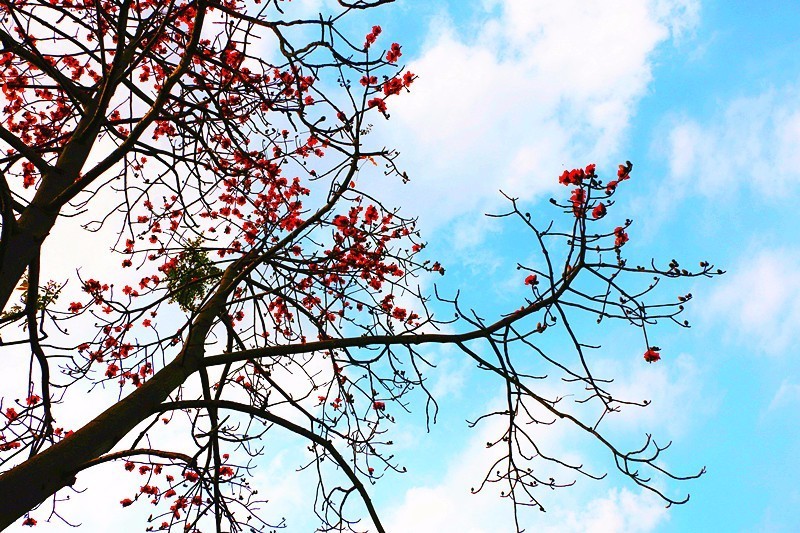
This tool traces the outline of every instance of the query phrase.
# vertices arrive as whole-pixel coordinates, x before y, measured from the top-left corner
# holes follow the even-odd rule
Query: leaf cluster
[[[184,250],[180,255],[176,266],[168,271],[166,277],[168,287],[172,295],[170,301],[178,304],[183,311],[195,311],[205,295],[209,294],[209,289],[222,272],[210,259],[207,251],[202,247],[203,239],[199,237],[195,239],[189,240]]]

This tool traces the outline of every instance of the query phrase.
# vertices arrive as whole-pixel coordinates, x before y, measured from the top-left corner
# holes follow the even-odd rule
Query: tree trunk
[[[159,405],[198,368],[197,359],[180,356],[127,397],[116,403],[72,435],[0,476],[0,523],[0,530],[4,529],[59,490],[74,483],[76,475],[85,463],[108,452],[137,425],[156,412]]]
[[[38,255],[42,243],[51,230],[57,217],[57,213],[49,214],[31,204],[25,211],[18,221],[16,227],[2,247],[2,257],[0,257],[0,310],[4,310],[10,299],[25,270],[34,258]]]

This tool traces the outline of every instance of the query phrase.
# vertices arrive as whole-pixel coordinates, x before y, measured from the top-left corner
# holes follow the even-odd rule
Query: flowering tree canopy
[[[515,508],[540,505],[536,490],[571,483],[537,476],[536,461],[554,462],[569,473],[598,475],[539,451],[529,423],[564,419],[604,446],[617,469],[633,482],[676,504],[655,481],[680,478],[660,466],[660,447],[648,436],[640,450],[622,450],[600,432],[600,419],[631,401],[615,398],[592,372],[585,344],[569,320],[577,314],[624,321],[641,330],[644,361],[658,362],[662,352],[647,338],[647,327],[659,320],[675,322],[690,294],[673,301],[646,302],[660,279],[715,275],[706,261],[695,271],[682,270],[677,262],[632,267],[623,256],[631,222],[615,214],[613,197],[632,173],[628,162],[611,181],[601,181],[593,165],[564,173],[558,181],[571,188],[568,201],[553,201],[566,223],[540,227],[510,196],[508,216],[526,227],[542,261],[534,266],[521,265],[520,287],[527,295],[518,308],[488,321],[461,307],[457,298],[424,295],[417,279],[446,272],[441,264],[423,256],[425,244],[413,221],[358,187],[378,175],[407,181],[392,150],[369,146],[370,120],[387,118],[394,98],[409,98],[416,76],[401,66],[402,48],[374,25],[351,35],[342,30],[348,16],[392,0],[338,0],[339,10],[310,20],[288,18],[283,0],[110,1],[106,0],[0,0],[0,75],[3,81],[0,169],[0,329],[3,357],[28,357],[26,374],[6,376],[0,391],[0,495],[0,527],[58,517],[57,506],[38,506],[72,486],[84,470],[109,461],[144,477],[137,494],[120,494],[121,508],[154,502],[153,529],[236,531],[269,526],[270,519],[248,479],[266,440],[283,431],[305,439],[319,480],[314,507],[324,530],[353,530],[364,508],[376,531],[384,531],[368,487],[400,467],[384,437],[393,407],[414,407],[410,399],[421,390],[428,415],[437,407],[425,384],[425,374],[434,371],[419,351],[423,345],[451,344],[506,387],[506,406],[484,418],[502,418],[504,430],[496,439],[497,461],[482,484],[499,483]],[[43,279],[50,231],[78,219],[86,230],[107,239],[120,264],[116,272],[94,271],[91,263],[55,282]],[[537,378],[523,369],[533,356],[586,393],[580,402],[599,406],[594,419],[536,391]],[[119,398],[84,427],[66,428],[58,424],[80,384],[119,389]],[[548,355],[537,339],[560,330],[569,349]],[[442,321],[433,312],[443,308],[457,319]],[[185,435],[176,448],[165,432]]]

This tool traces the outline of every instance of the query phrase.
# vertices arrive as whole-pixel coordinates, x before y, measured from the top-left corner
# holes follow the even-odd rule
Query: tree
[[[314,19],[290,18],[285,2],[190,1],[2,0],[0,5],[3,93],[0,270],[1,330],[3,351],[25,349],[30,356],[30,374],[3,393],[0,422],[0,493],[17,497],[0,499],[0,526],[56,516],[34,508],[72,485],[83,470],[112,460],[147,477],[138,494],[122,495],[123,508],[149,498],[158,503],[153,528],[237,530],[269,527],[247,480],[264,440],[282,430],[306,439],[319,479],[315,509],[325,530],[363,528],[349,503],[358,496],[377,531],[384,531],[367,489],[388,471],[399,469],[383,436],[392,409],[422,395],[427,416],[435,416],[436,404],[424,381],[430,365],[419,351],[422,345],[449,343],[505,384],[507,406],[481,418],[503,418],[505,429],[494,443],[500,456],[483,483],[501,483],[515,507],[541,507],[534,489],[570,483],[538,478],[530,463],[535,456],[594,478],[592,473],[539,451],[527,424],[564,418],[606,447],[620,473],[672,503],[679,503],[654,485],[645,471],[680,480],[657,463],[662,449],[648,436],[641,450],[622,451],[598,430],[603,416],[633,402],[614,397],[591,370],[585,344],[570,323],[575,312],[626,321],[643,332],[644,360],[658,361],[661,351],[647,338],[647,327],[659,320],[675,322],[689,296],[648,304],[659,279],[715,275],[707,261],[692,273],[677,264],[630,266],[622,255],[631,221],[608,225],[617,187],[631,176],[632,164],[621,165],[616,179],[603,183],[592,166],[564,172],[559,181],[573,189],[569,201],[552,203],[566,214],[566,223],[541,227],[511,199],[507,216],[526,226],[543,259],[535,268],[519,264],[528,296],[518,309],[490,321],[460,307],[458,298],[428,297],[417,289],[416,277],[445,273],[440,263],[424,259],[425,244],[414,223],[360,189],[357,182],[380,174],[407,181],[392,150],[369,148],[370,120],[388,116],[388,105],[412,87],[416,75],[399,67],[400,44],[382,45],[379,25],[355,39],[341,29],[348,16],[392,0],[338,0],[339,11]],[[80,219],[85,229],[109,237],[122,266],[113,279],[97,279],[89,264],[67,280],[43,281],[40,274],[51,229]],[[565,381],[585,390],[580,402],[599,405],[601,416],[592,420],[539,393],[522,359],[534,355]],[[70,389],[85,384],[119,386],[119,399],[88,424],[71,432],[58,425],[59,413],[70,408]],[[548,354],[538,346],[539,336],[560,329],[576,360]],[[180,449],[158,448],[161,421],[186,433]],[[453,309],[456,321],[437,319],[431,307]],[[446,323],[455,333],[436,332]]]

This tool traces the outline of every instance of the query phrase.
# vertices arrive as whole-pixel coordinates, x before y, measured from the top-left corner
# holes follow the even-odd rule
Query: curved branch
[[[250,405],[224,400],[183,400],[185,401],[168,402],[161,405],[152,413],[154,414],[172,410],[177,410],[197,408],[207,409],[212,408],[233,410],[252,415],[267,420],[309,440],[327,450],[357,489],[379,533],[385,533],[385,529],[382,524],[372,501],[365,487],[348,463],[331,442],[309,430],[266,411]]]

